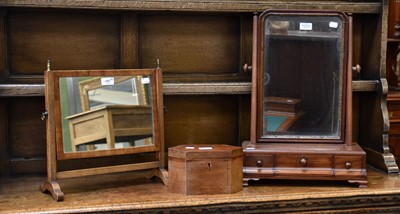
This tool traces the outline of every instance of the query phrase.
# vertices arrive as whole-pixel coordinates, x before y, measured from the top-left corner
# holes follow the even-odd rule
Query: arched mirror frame
[[[46,125],[47,141],[47,180],[41,185],[40,190],[43,192],[50,192],[56,201],[63,201],[64,195],[57,181],[58,179],[62,179],[94,175],[128,171],[145,170],[151,171],[150,175],[160,177],[164,184],[167,184],[167,172],[165,169],[164,150],[163,111],[162,70],[158,68],[153,69],[119,69],[97,70],[49,70],[45,71],[45,86],[47,121]],[[151,90],[151,98],[153,125],[153,143],[150,145],[146,145],[138,147],[124,148],[105,150],[77,152],[64,152],[63,148],[62,133],[59,79],[65,77],[119,77],[122,76],[147,76],[150,78]],[[57,162],[61,160],[100,157],[142,153],[155,152],[156,161],[138,163],[73,170],[63,171],[59,171],[57,167]]]
[[[279,10],[271,10],[263,12],[259,17],[258,26],[257,63],[258,71],[256,92],[251,92],[257,94],[257,101],[256,110],[257,114],[256,119],[256,134],[258,142],[277,142],[300,143],[345,143],[348,145],[352,145],[352,133],[351,129],[352,123],[351,119],[352,115],[352,110],[351,103],[352,99],[351,86],[351,71],[348,71],[349,67],[351,69],[351,54],[349,57],[349,33],[349,25],[348,18],[344,13],[336,11],[305,11],[293,13],[293,11]],[[264,97],[265,73],[266,68],[265,66],[264,57],[267,51],[264,38],[266,27],[266,19],[275,16],[305,16],[310,15],[314,17],[337,17],[341,22],[342,20],[343,29],[341,36],[342,43],[340,49],[340,55],[341,67],[339,72],[341,76],[339,86],[342,88],[338,91],[340,102],[339,109],[340,118],[338,118],[339,128],[339,137],[321,136],[317,134],[311,135],[288,135],[284,134],[276,135],[272,137],[267,134],[263,134],[264,124],[263,125],[264,105],[266,98]],[[292,101],[298,99],[289,99]]]
[[[250,69],[252,74],[251,118],[250,135],[250,141],[243,141],[243,185],[248,186],[250,180],[269,179],[321,180],[346,180],[350,183],[356,184],[360,187],[367,187],[366,154],[362,149],[352,138],[352,38],[352,17],[338,11],[306,10],[268,10],[263,12],[259,17],[256,13],[253,18],[253,27],[252,66],[245,65],[243,69]],[[343,66],[341,71],[343,76],[342,91],[342,100],[341,134],[339,139],[326,139],[320,138],[312,139],[308,137],[303,139],[294,137],[273,137],[263,136],[263,92],[264,80],[263,76],[264,69],[263,64],[264,50],[262,44],[264,37],[264,25],[265,17],[273,14],[282,15],[282,14],[296,16],[319,15],[337,15],[344,18],[345,27],[344,34]]]

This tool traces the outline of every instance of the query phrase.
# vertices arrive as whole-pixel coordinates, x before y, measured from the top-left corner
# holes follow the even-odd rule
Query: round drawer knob
[[[308,166],[307,165],[307,161],[308,163],[307,158],[303,158],[305,157],[301,158],[299,162],[302,167]]]
[[[352,165],[350,162],[346,162],[345,164],[345,168],[348,169],[349,169],[353,166]]]
[[[258,160],[256,163],[257,166],[260,167],[264,164],[263,163],[261,160]]]

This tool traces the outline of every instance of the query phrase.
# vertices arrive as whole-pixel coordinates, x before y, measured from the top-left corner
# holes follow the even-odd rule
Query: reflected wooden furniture
[[[171,192],[189,195],[210,194],[223,194],[234,193],[242,190],[242,165],[243,167],[242,151],[241,147],[225,145],[205,144],[197,145],[181,145],[169,148],[169,162],[168,166],[169,176],[169,182],[168,187]]]
[[[89,93],[91,90],[95,90],[104,87],[101,83],[100,79],[102,78],[98,77],[96,78],[92,78],[88,80],[79,82],[79,86],[80,98],[82,107],[82,111],[87,111],[91,109],[90,106],[90,102]],[[139,81],[143,78],[141,77],[132,77],[126,76],[128,77],[115,77],[114,80],[114,84],[120,83],[124,81],[131,80],[135,81],[135,85],[136,87],[135,89],[138,96],[138,104],[141,105],[148,105],[148,100],[147,102],[146,96],[147,96],[144,89],[144,85]]]
[[[100,140],[105,139],[107,144],[107,148],[111,149],[115,148],[116,137],[129,136],[135,136],[144,138],[151,137],[153,132],[152,114],[152,110],[150,106],[120,105],[110,105],[73,115],[66,118],[69,122],[71,141],[72,151],[76,151],[76,147],[83,144],[92,143]]]
[[[300,99],[295,99],[280,97],[269,97],[265,100],[266,110],[264,114],[265,119],[269,122],[268,127],[268,131],[284,131],[290,128],[291,125],[301,116],[301,112],[297,111],[297,106],[300,102]]]

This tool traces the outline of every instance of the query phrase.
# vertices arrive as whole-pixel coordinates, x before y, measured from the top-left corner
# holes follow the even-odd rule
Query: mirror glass
[[[134,76],[95,76],[59,77],[60,108],[63,149],[64,153],[120,149],[154,145],[153,135],[154,131],[153,118],[152,91],[151,76],[141,75]]]
[[[344,27],[342,17],[334,15],[309,15],[305,16],[299,15],[275,15],[266,16],[263,25],[263,52],[262,64],[263,68],[262,109],[262,138],[316,139],[340,139],[341,135],[343,75],[344,41],[343,43]]]

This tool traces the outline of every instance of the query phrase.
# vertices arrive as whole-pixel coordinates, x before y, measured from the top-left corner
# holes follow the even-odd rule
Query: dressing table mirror
[[[131,171],[139,171],[150,177],[157,176],[166,184],[168,179],[164,161],[163,126],[162,71],[158,69],[74,70],[53,70],[48,69],[45,73],[45,85],[47,120],[47,146],[48,180],[39,188],[43,192],[50,192],[55,200],[62,201],[65,197],[56,180],[77,177]],[[155,154],[151,161],[116,165],[112,163],[106,166],[96,167],[91,167],[69,170],[62,170],[56,165],[62,161],[74,159],[85,159],[138,154]]]
[[[252,99],[251,120],[251,140],[243,143],[244,157],[244,185],[248,185],[248,180],[269,179],[330,180],[344,180],[362,187],[367,187],[366,162],[366,153],[352,140],[352,18],[343,13],[334,11],[304,11],[270,10],[254,17],[253,24]]]

